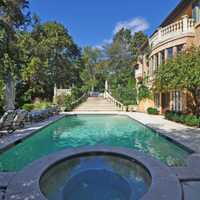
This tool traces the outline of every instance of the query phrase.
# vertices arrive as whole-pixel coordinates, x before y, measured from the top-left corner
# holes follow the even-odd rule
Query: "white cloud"
[[[102,44],[96,45],[93,47],[101,50],[103,50],[105,45],[110,44],[112,43],[113,39],[107,39],[103,40]]]
[[[103,44],[111,44],[113,41],[112,37],[111,39],[105,39],[103,42]]]
[[[92,47],[95,49],[103,50],[103,45],[96,45]]]
[[[143,31],[147,30],[149,28],[149,24],[145,19],[140,17],[137,17],[130,20],[124,21],[122,21],[117,23],[114,29],[113,34],[115,34],[123,28],[131,30],[132,35],[134,35],[136,32]]]
[[[132,35],[134,35],[136,32],[143,31],[147,30],[149,27],[150,26],[146,19],[145,19],[141,17],[137,17],[130,20],[124,21],[122,21],[118,22],[115,27],[113,31],[112,36],[116,34],[118,32],[123,28],[128,29],[130,30]],[[102,49],[103,49],[103,46],[107,44],[111,44],[113,40],[112,37],[111,39],[107,39],[103,40],[102,44],[94,46],[97,48]]]

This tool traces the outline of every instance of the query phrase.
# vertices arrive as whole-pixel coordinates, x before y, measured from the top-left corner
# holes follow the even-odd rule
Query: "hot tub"
[[[142,165],[135,161],[118,155],[105,154],[99,153],[100,154],[96,154],[84,155],[66,160],[61,162],[47,170],[47,171],[42,177],[40,181],[41,190],[48,200],[54,200],[81,200],[137,200],[141,198],[148,190],[151,183],[151,177],[149,173]]]

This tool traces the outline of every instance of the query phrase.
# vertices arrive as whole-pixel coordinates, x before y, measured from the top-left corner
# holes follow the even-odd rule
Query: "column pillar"
[[[165,56],[165,63],[167,61],[168,57],[168,53],[167,49],[164,50]]]
[[[173,56],[176,56],[177,54],[177,46],[174,46],[173,49]]]
[[[160,101],[160,108],[159,108],[161,115],[163,113],[162,102],[162,93],[159,93]]]
[[[161,52],[159,52],[158,55],[158,66],[159,68],[162,63],[161,60],[161,55],[162,57]]]
[[[186,32],[188,29],[188,20],[189,16],[188,15],[184,15],[182,18],[183,22],[183,32]]]

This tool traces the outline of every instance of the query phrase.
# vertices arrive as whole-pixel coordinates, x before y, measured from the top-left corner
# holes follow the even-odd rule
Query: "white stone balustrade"
[[[182,19],[165,27],[161,28],[159,28],[157,32],[150,38],[150,44],[152,47],[152,48],[161,43],[167,40],[172,39],[176,37],[180,36],[184,34],[194,33],[194,29],[195,23],[193,19],[188,17],[189,16],[183,16]]]

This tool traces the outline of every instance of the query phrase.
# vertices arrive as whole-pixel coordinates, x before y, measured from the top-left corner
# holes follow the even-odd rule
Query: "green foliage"
[[[65,96],[64,104],[65,110],[66,111],[71,111],[73,108],[72,104],[74,99],[73,98],[72,96],[69,95]]]
[[[152,94],[148,87],[143,84],[139,86],[138,93],[138,97],[139,101],[140,101],[147,98],[151,99],[152,98]]]
[[[102,53],[99,49],[90,47],[86,47],[83,51],[83,59],[85,67],[81,74],[81,77],[85,85],[84,84],[84,89],[87,89],[88,91],[92,91],[96,90],[99,91],[103,89],[104,87],[105,78],[104,77],[104,72],[102,62]]]
[[[72,88],[72,94],[71,94],[74,100],[75,100],[81,97],[84,93],[82,90],[82,88],[77,87],[73,87],[75,88]]]
[[[52,99],[53,93],[54,84],[61,88],[69,88],[72,84],[76,85],[81,83],[80,75],[81,59],[80,51],[63,25],[55,22],[48,22],[44,24],[36,24],[30,34],[26,34],[27,39],[23,39],[23,45],[26,49],[27,54],[31,54],[27,60],[27,67],[22,70],[22,77],[23,79],[29,87],[28,91],[25,93],[32,98],[30,99],[35,99],[36,97]],[[32,50],[30,53],[30,49]]]
[[[112,95],[119,101],[125,105],[135,105],[136,103],[136,90],[132,89],[134,88],[129,88],[119,87],[119,88],[112,90]]]
[[[51,107],[52,103],[44,101],[40,101],[42,102],[36,102],[32,104],[24,104],[22,107],[23,109],[28,111],[37,110],[41,110],[46,109]]]
[[[34,110],[34,104],[25,104],[22,106],[22,110],[23,109],[30,112],[30,111]]]
[[[58,96],[57,96],[55,100],[56,104],[60,106],[60,107],[64,106],[65,100],[66,95],[62,94]]]
[[[200,118],[199,118],[194,115],[189,115],[183,114],[180,112],[171,111],[167,111],[165,114],[165,118],[169,120],[174,121],[178,123],[182,123],[187,125],[190,126],[199,126],[200,122]]]
[[[159,113],[159,111],[155,108],[150,107],[147,109],[147,113],[153,115],[158,115]]]
[[[0,46],[0,76],[4,82],[6,88],[5,92],[12,91],[14,83],[16,79],[20,72],[20,69],[24,66],[24,62],[21,55],[22,54],[22,50],[19,45],[20,41],[18,36],[21,31],[28,23],[29,19],[29,15],[27,11],[28,4],[28,0],[18,0],[14,1],[6,0],[1,0],[0,5]],[[11,101],[14,106],[14,98],[10,99],[8,93],[4,94],[5,102]]]
[[[42,102],[38,102],[34,103],[34,108],[35,110],[39,110],[46,109],[51,107],[52,103],[44,101],[40,101]]]
[[[194,48],[189,49],[181,54],[178,54],[174,59],[168,60],[168,62],[162,65],[158,71],[155,78],[154,88],[156,91],[163,92],[171,90],[183,89],[187,89],[192,95],[194,100],[194,105],[192,106],[193,110],[193,114],[200,116],[200,100],[198,96],[199,95],[200,83],[200,48],[196,48],[192,47]]]
[[[145,33],[139,32],[132,35],[130,30],[122,29],[114,36],[113,41],[106,49],[107,69],[107,77],[113,96],[124,104],[127,105],[132,105],[136,104],[137,94],[136,85],[136,81],[134,77],[134,65],[137,61],[139,53],[139,49],[147,40],[147,36],[143,34]]]

